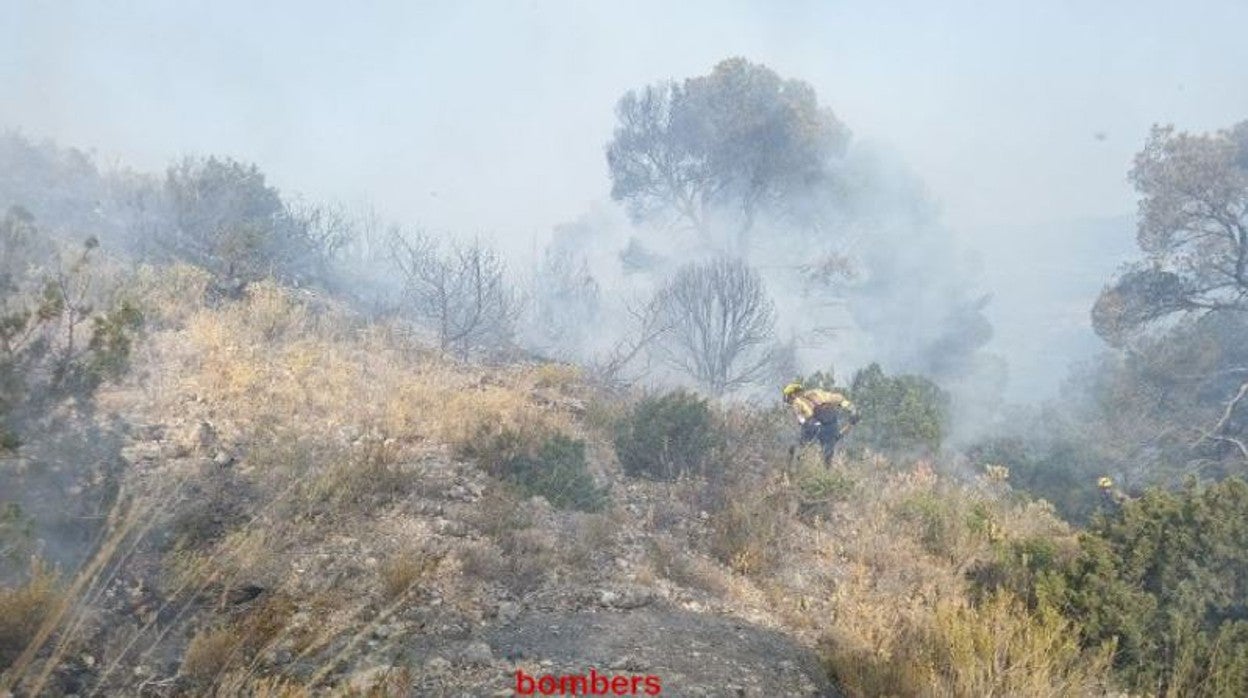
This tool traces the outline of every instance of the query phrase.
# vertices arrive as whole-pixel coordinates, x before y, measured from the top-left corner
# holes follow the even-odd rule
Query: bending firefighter
[[[831,462],[836,445],[860,419],[855,406],[841,393],[820,389],[805,389],[800,383],[790,383],[783,388],[784,401],[791,406],[797,417],[800,427],[799,443],[804,444],[816,441],[821,445],[825,465]]]
[[[1097,485],[1100,494],[1101,506],[1108,511],[1116,511],[1121,508],[1124,503],[1129,501],[1129,497],[1115,486],[1110,477],[1103,476],[1098,479]]]

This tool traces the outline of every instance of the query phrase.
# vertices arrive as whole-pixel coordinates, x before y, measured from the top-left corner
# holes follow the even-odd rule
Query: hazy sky
[[[705,73],[720,58],[739,54],[809,82],[859,137],[886,144],[912,165],[942,203],[948,224],[964,230],[1134,210],[1124,172],[1152,122],[1171,121],[1186,129],[1214,129],[1248,117],[1248,3],[726,2],[386,2],[7,2],[0,34],[0,124],[156,169],[180,154],[222,153],[257,162],[282,187],[321,198],[372,202],[385,213],[433,226],[529,237],[579,213],[608,191],[602,148],[613,130],[613,104],[624,90],[656,80]]]
[[[234,2],[31,2],[0,0],[0,126],[93,150],[106,162],[117,158],[140,169],[158,170],[181,154],[224,154],[255,162],[287,193],[376,207],[383,215],[438,230],[494,236],[512,250],[531,250],[557,223],[573,219],[609,194],[603,149],[614,128],[613,104],[624,91],[656,80],[704,74],[720,59],[738,54],[810,83],[859,138],[890,149],[915,170],[942,206],[944,221],[983,256],[1000,350],[1046,346],[1039,326],[1075,325],[1087,344],[1086,299],[1118,263],[1097,250],[1123,247],[1135,199],[1125,175],[1151,124],[1171,121],[1183,130],[1211,130],[1248,118],[1248,2],[589,2]],[[1120,221],[1107,227],[1053,224],[1089,216]],[[1111,229],[1112,245],[1081,239]],[[1078,265],[1083,291],[1061,274]]]

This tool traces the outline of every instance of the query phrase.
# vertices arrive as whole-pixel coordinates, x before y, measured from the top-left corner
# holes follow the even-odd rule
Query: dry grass
[[[46,619],[59,605],[61,597],[56,582],[56,574],[37,560],[32,565],[28,580],[24,584],[11,588],[0,588],[0,672],[10,667],[35,636]]]
[[[236,696],[247,696],[251,698],[306,698],[312,694],[300,684],[284,677],[253,677],[250,672],[241,671],[228,673],[219,680],[211,694],[215,698],[230,698]]]
[[[610,556],[615,548],[617,534],[624,524],[617,516],[610,513],[592,513],[576,512],[571,519],[572,533],[559,545],[563,559],[568,566],[577,570],[589,570],[595,561]]]
[[[485,490],[482,496],[465,515],[465,522],[496,541],[501,541],[516,531],[527,529],[534,524],[533,517],[527,506],[511,489],[499,483],[492,483]]]
[[[1023,603],[1007,594],[997,594],[977,608],[948,602],[936,608],[934,631],[922,646],[927,661],[917,662],[932,668],[931,680],[945,695],[1008,696],[1053,696],[1090,695],[1100,689],[1109,667],[1109,655],[1085,656],[1078,645],[1076,629],[1051,608],[1042,608],[1034,613],[1028,612]]]
[[[721,597],[728,596],[730,586],[715,567],[689,553],[687,545],[674,540],[670,536],[658,535],[647,540],[646,550],[647,560],[654,571],[663,577],[681,586],[706,592],[714,596]]]
[[[350,316],[268,283],[253,284],[242,301],[208,309],[201,301],[208,276],[189,268],[142,272],[135,283],[158,330],[147,356],[167,374],[151,409],[158,417],[186,410],[187,399],[247,448],[235,468],[208,496],[246,492],[246,509],[223,516],[215,500],[205,503],[207,519],[227,522],[219,532],[190,521],[189,528],[210,533],[166,557],[161,589],[176,620],[164,627],[144,627],[119,655],[115,674],[120,677],[137,654],[201,626],[185,651],[180,671],[202,694],[292,697],[324,692],[322,684],[355,663],[364,638],[436,578],[447,578],[446,598],[475,593],[474,582],[500,587],[520,598],[570,569],[591,569],[632,544],[617,532],[636,526],[652,536],[635,579],[658,584],[658,576],[770,617],[790,619],[788,630],[808,638],[823,636],[828,665],[850,695],[1078,695],[1094,690],[1104,657],[1085,657],[1074,648],[1071,629],[1049,612],[1032,613],[1005,595],[971,606],[965,572],[1003,540],[1070,534],[1049,508],[1010,501],[1004,473],[977,489],[945,484],[930,466],[842,460],[829,473],[807,452],[786,479],[781,472],[775,415],[732,411],[720,420],[731,436],[716,453],[715,478],[648,486],[652,502],[641,516],[620,505],[607,513],[562,517],[562,540],[541,526],[516,495],[496,481],[463,514],[464,524],[487,535],[444,558],[416,545],[393,554],[374,569],[334,569],[335,580],[362,581],[366,590],[316,587],[296,603],[279,595],[240,609],[221,601],[226,589],[255,582],[293,593],[292,550],[340,553],[328,540],[336,535],[362,542],[373,519],[406,511],[402,500],[452,483],[425,476],[414,464],[448,454],[490,462],[556,432],[606,443],[628,399],[587,400],[580,370],[557,363],[490,371],[442,360],[391,326],[359,326]],[[62,604],[46,570],[22,588],[0,592],[0,661],[21,650]],[[280,642],[313,677],[301,684],[259,672],[257,657]],[[398,674],[346,690],[352,695],[380,695],[404,690]],[[295,606],[317,623],[295,622]]]
[[[159,268],[146,265],[140,266],[124,286],[122,291],[137,302],[149,327],[164,328],[179,326],[201,308],[206,289],[211,280],[211,274],[200,268],[183,264]]]
[[[833,537],[842,561],[841,579],[830,594],[829,616],[820,624],[824,630],[823,653],[830,671],[852,696],[1052,696],[1097,695],[1108,668],[1107,655],[1087,656],[1079,650],[1075,629],[1051,609],[1028,610],[1023,603],[1005,594],[992,595],[979,605],[972,605],[967,570],[991,556],[995,546],[1016,537],[1065,534],[1065,527],[1041,505],[1014,502],[1005,487],[967,488],[944,482],[928,464],[920,461],[908,470],[865,470],[854,496],[833,507],[838,523]]]
[[[245,300],[216,309],[184,310],[186,345],[181,348],[183,371],[181,392],[195,394],[210,402],[223,418],[236,424],[285,425],[311,435],[341,435],[348,441],[367,435],[393,439],[397,449],[418,443],[445,444],[460,454],[500,432],[573,431],[573,420],[552,401],[534,399],[533,389],[574,390],[578,374],[572,369],[552,364],[501,370],[487,379],[470,368],[446,361],[406,339],[394,328],[376,325],[360,326],[348,314],[329,308],[312,308],[308,302],[271,283],[251,284]]]
[[[238,637],[233,628],[225,627],[204,629],[193,637],[184,652],[180,673],[197,685],[205,685],[214,679],[226,669],[242,644],[242,639]]]
[[[782,561],[784,553],[781,544],[787,529],[792,523],[791,515],[794,502],[791,490],[774,481],[762,487],[748,481],[728,485],[728,491],[724,493],[722,506],[710,516],[711,533],[710,552],[737,572],[749,575],[764,575]]]
[[[441,561],[441,556],[422,550],[401,551],[381,565],[380,574],[382,597],[388,603],[393,602],[412,591],[419,585],[432,577]]]
[[[898,628],[898,641],[890,652],[874,652],[842,642],[825,643],[825,658],[831,672],[852,696],[912,695],[917,696],[977,696],[1006,698],[1016,696],[1084,696],[1103,695],[1110,656],[1108,652],[1085,654],[1078,645],[1075,629],[1051,608],[1030,613],[1022,602],[1005,593],[992,597],[977,608],[952,599],[938,603],[930,616],[910,620]]]
[[[498,545],[476,545],[464,549],[460,556],[462,571],[467,577],[502,585],[514,597],[521,598],[542,586],[558,562],[558,555],[549,541],[535,529],[524,529],[504,537]]]

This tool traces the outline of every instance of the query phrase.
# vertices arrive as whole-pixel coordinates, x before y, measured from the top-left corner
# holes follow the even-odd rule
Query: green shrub
[[[14,206],[0,220],[0,454],[19,449],[42,419],[68,404],[88,406],[93,393],[104,381],[118,378],[124,371],[130,354],[132,339],[143,320],[135,307],[112,298],[93,259],[99,243],[90,237],[79,250],[61,249],[46,232],[37,227],[29,213]],[[83,332],[89,322],[91,333]]]
[[[1047,602],[1059,597],[1063,586],[1061,571],[1073,553],[1073,543],[1064,546],[1064,541],[1044,536],[1031,536],[1024,538],[1003,541],[996,545],[990,558],[977,562],[967,574],[971,583],[971,596],[978,603],[998,592],[1006,591],[1026,602],[1029,609],[1034,611]]]
[[[597,486],[587,467],[584,442],[559,434],[553,434],[545,439],[535,452],[519,452],[499,462],[493,470],[495,475],[515,485],[527,494],[544,496],[554,507],[592,511],[601,510],[607,499],[607,488]],[[512,437],[505,435],[501,437],[510,441]]]
[[[855,373],[850,389],[850,396],[859,409],[861,420],[853,432],[855,441],[879,451],[894,452],[921,449],[937,451],[947,431],[949,421],[950,399],[948,394],[928,379],[914,375],[886,376],[877,363]]]
[[[1248,696],[1248,484],[1235,477],[1201,490],[1193,482],[1180,492],[1153,491],[1106,517],[1097,517],[1090,531],[1081,537],[1079,555],[1066,570],[1063,606],[1072,617],[1081,621],[1085,644],[1101,645],[1117,641],[1114,664],[1119,679],[1129,689],[1156,695],[1209,696]]]
[[[719,441],[711,411],[705,400],[682,390],[641,400],[628,415],[617,425],[614,444],[621,465],[627,474],[663,480],[674,480],[682,475],[703,473],[710,453]]]
[[[799,506],[799,512],[806,516],[815,515],[825,516],[830,514],[832,505],[847,499],[852,495],[856,485],[854,478],[842,470],[823,468],[821,463],[809,464],[804,460],[793,480],[796,489]]]
[[[996,529],[991,512],[981,503],[969,503],[955,492],[926,490],[909,495],[898,503],[895,513],[901,520],[908,522],[914,527],[917,539],[928,553],[952,561],[956,561],[968,558],[971,551],[993,535]]]
[[[1086,525],[1099,507],[1101,499],[1095,486],[1096,478],[1104,473],[1094,459],[1091,451],[1075,443],[1060,441],[1042,449],[1030,446],[1021,439],[1003,437],[984,440],[969,448],[968,455],[977,464],[986,465],[993,464],[1008,467],[1011,488],[1051,502],[1065,520]]]

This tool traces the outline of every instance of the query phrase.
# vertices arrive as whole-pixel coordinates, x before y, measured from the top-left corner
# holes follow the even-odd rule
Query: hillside
[[[640,396],[597,388],[574,366],[537,363],[489,366],[445,360],[398,326],[364,320],[324,297],[262,281],[237,302],[212,301],[207,275],[190,266],[143,270],[129,284],[148,321],[126,379],[100,393],[97,419],[125,423],[120,493],[92,558],[54,585],[43,572],[0,605],[3,614],[25,613],[25,624],[0,624],[36,640],[2,679],[18,695],[512,695],[519,670],[529,676],[598,673],[660,677],[664,695],[874,695],[883,690],[965,694],[990,685],[1004,694],[1082,693],[1099,681],[1061,620],[1022,613],[1007,599],[972,608],[969,571],[1021,539],[1074,540],[1048,507],[1013,496],[1000,471],[957,485],[924,461],[842,457],[825,473],[812,453],[787,466],[783,446],[792,427],[780,412],[716,410],[718,442],[703,472],[667,482],[624,475],[611,447],[614,430]],[[498,465],[552,434],[583,444],[591,480],[518,478]],[[597,496],[567,497],[572,486]],[[1006,665],[988,661],[1008,649]],[[977,639],[975,627],[998,629]]]

